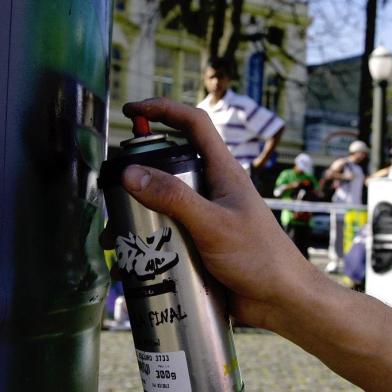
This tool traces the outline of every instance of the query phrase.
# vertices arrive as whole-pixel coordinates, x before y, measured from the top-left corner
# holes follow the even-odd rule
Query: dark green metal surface
[[[2,0],[0,16],[0,302],[0,391],[98,391],[98,382],[100,321],[109,279],[101,250],[98,245],[98,236],[103,226],[103,198],[97,189],[96,180],[99,167],[105,155],[107,132],[107,99],[112,8],[110,0]]]

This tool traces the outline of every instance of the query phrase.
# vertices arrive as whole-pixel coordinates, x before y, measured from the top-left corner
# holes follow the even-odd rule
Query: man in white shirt
[[[214,125],[225,142],[231,152],[246,170],[253,171],[263,167],[274,150],[280,138],[285,126],[285,122],[274,113],[265,108],[260,106],[250,97],[237,94],[230,89],[231,77],[231,65],[225,58],[216,58],[208,63],[204,73],[204,85],[209,95],[196,106],[208,113]]]
[[[327,171],[325,176],[326,180],[331,180],[335,181],[335,191],[332,197],[332,202],[336,203],[353,204],[362,204],[362,193],[365,180],[365,176],[360,165],[368,156],[369,150],[368,146],[362,141],[357,140],[351,143],[349,147],[349,156],[337,159],[331,165]],[[342,260],[344,255],[343,248],[344,215],[340,214],[336,214],[336,216],[331,216],[331,220],[330,241],[329,250],[331,261],[326,267],[326,271],[331,273],[338,272]]]

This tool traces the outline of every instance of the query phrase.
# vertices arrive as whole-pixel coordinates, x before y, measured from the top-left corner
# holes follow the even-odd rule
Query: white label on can
[[[136,349],[136,352],[141,379],[142,379],[143,389],[146,392],[160,392],[164,391],[177,392],[192,392],[191,387],[189,373],[185,353],[184,351],[170,352],[162,352],[158,353],[142,351]]]

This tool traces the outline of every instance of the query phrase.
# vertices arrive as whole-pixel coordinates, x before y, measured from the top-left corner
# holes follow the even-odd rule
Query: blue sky
[[[314,19],[308,33],[308,45],[307,60],[308,64],[315,64],[333,60],[362,54],[364,45],[365,27],[365,8],[366,0],[310,0],[310,14]],[[389,3],[384,7],[379,6],[377,21],[377,27],[376,46],[381,44],[392,51],[392,0],[389,0]]]

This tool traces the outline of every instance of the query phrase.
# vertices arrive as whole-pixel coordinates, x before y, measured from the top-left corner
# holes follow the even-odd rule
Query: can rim
[[[128,166],[134,164],[144,165],[158,169],[174,175],[190,171],[200,171],[202,168],[202,160],[190,144],[185,145],[175,146],[160,150],[153,150],[139,153],[120,156],[103,162],[102,163],[98,180],[98,186],[100,189],[121,184],[121,176],[124,169]]]
[[[124,147],[130,145],[132,145],[154,141],[167,138],[166,135],[149,135],[147,136],[143,136],[125,140],[120,143],[120,146]]]

